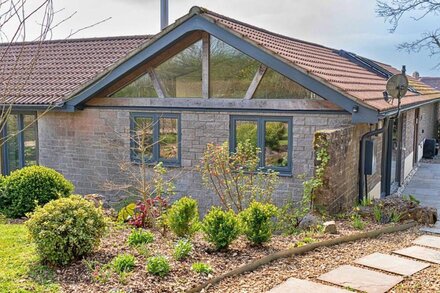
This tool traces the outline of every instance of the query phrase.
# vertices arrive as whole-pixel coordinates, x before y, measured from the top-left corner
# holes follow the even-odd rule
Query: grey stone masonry
[[[108,203],[115,203],[121,201],[127,194],[117,189],[111,189],[112,185],[129,184],[131,171],[136,172],[137,165],[129,164],[130,156],[129,143],[130,111],[99,108],[88,108],[84,110],[72,113],[52,112],[44,114],[39,121],[39,164],[57,169],[76,185],[76,192],[82,194],[99,193],[104,195]],[[210,206],[218,204],[217,197],[203,185],[196,169],[207,143],[215,143],[220,144],[229,140],[229,126],[230,116],[235,113],[219,112],[205,112],[184,111],[176,113],[181,113],[181,167],[169,168],[169,176],[174,177],[178,196],[190,195],[198,199],[202,210],[207,210]],[[293,177],[281,177],[281,183],[274,196],[275,203],[281,204],[287,200],[299,200],[302,195],[302,181],[296,178],[302,173],[308,177],[312,176],[314,163],[313,136],[316,131],[350,123],[352,116],[342,113],[340,114],[293,114],[281,115],[292,118],[293,158]],[[245,113],[252,117],[265,115],[280,116],[280,114]],[[122,172],[120,164],[128,164],[131,170]]]

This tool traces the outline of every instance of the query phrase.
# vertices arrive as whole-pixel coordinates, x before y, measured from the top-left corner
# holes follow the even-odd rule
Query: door
[[[415,110],[414,129],[413,149],[413,155],[414,153],[413,160],[413,165],[416,165],[418,162],[418,144],[419,126],[419,121],[420,109],[418,108],[416,109]]]
[[[402,129],[402,123],[400,118],[395,118],[390,121],[388,128],[387,135],[387,139],[384,141],[385,145],[384,147],[386,156],[385,160],[385,174],[384,178],[385,186],[385,194],[388,195],[392,194],[397,191],[398,187],[400,186],[401,174],[401,169]]]

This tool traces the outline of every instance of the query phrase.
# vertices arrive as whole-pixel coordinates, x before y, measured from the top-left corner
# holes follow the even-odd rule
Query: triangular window
[[[259,66],[259,62],[220,40],[212,36],[211,35],[210,68],[210,79],[211,97],[216,98],[244,98],[244,97]]]
[[[254,99],[323,99],[294,81],[269,68],[268,68],[265,73],[256,91],[253,96]]]
[[[148,73],[143,75],[137,79],[111,95],[111,97],[126,97],[130,98],[139,97],[147,97],[154,98],[158,97],[150,77]]]
[[[158,66],[155,71],[164,91],[164,95],[167,97],[190,98],[202,97],[202,41],[199,41],[180,52]]]

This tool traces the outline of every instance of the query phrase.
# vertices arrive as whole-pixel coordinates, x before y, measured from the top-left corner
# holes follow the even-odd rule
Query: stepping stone
[[[436,225],[435,225],[431,227],[423,227],[419,230],[421,231],[435,234],[440,234],[440,223],[437,221]]]
[[[324,281],[334,284],[370,293],[381,293],[386,292],[404,279],[399,276],[392,276],[382,273],[348,265],[343,265],[334,270],[320,276],[318,279]]]
[[[293,278],[289,278],[289,279],[270,290],[268,293],[311,293],[315,292],[326,293],[344,293],[351,292],[346,290],[317,283],[310,281]]]
[[[417,246],[413,246],[406,248],[396,251],[394,251],[394,253],[413,258],[433,263],[440,264],[440,251],[438,251],[433,249]]]
[[[424,235],[420,237],[419,237],[412,242],[412,243],[424,246],[440,249],[440,237],[429,235]]]
[[[412,260],[390,255],[378,253],[374,253],[369,255],[355,261],[355,263],[363,265],[369,267],[401,275],[408,276],[413,274],[430,266],[430,264]]]

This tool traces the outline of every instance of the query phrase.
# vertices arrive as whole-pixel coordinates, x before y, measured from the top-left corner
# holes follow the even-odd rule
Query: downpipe
[[[368,196],[367,190],[367,179],[365,173],[364,175],[365,157],[365,146],[366,140],[372,137],[377,135],[382,134],[388,129],[390,118],[388,117],[383,120],[385,121],[384,122],[382,128],[371,131],[364,134],[361,138],[360,146],[359,169],[359,184],[358,188],[359,188],[358,192],[359,196],[358,199],[360,203],[363,200],[364,196],[364,188],[365,190],[365,197]]]

